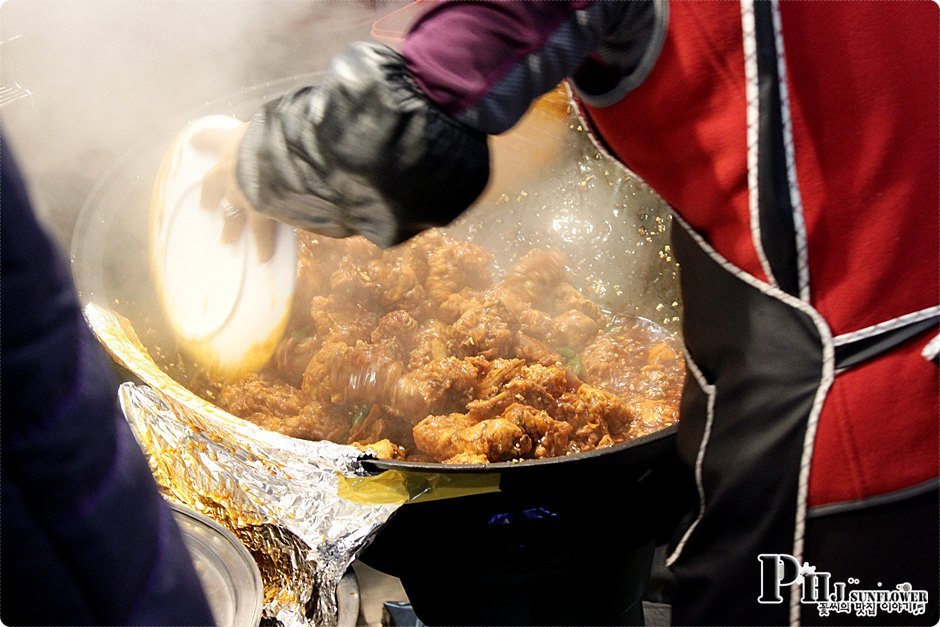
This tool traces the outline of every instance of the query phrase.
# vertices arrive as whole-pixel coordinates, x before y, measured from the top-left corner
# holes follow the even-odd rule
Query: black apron
[[[797,299],[778,290],[759,289],[757,282],[731,270],[714,259],[682,222],[674,220],[673,246],[680,265],[684,304],[683,332],[690,361],[677,439],[680,455],[696,472],[703,508],[679,542],[670,564],[679,584],[674,601],[674,624],[788,624],[790,609],[789,599],[778,605],[759,605],[760,585],[759,554],[794,554],[801,472],[808,427],[814,425],[833,374],[831,340],[827,326]],[[710,616],[715,622],[701,623]]]
[[[673,625],[781,625],[800,622],[799,586],[784,591],[782,604],[760,604],[761,587],[760,554],[787,554],[803,563],[809,469],[816,426],[827,391],[838,372],[879,355],[939,324],[934,315],[834,349],[827,323],[805,303],[779,289],[762,283],[728,265],[679,218],[673,221],[673,246],[680,265],[684,305],[683,329],[689,369],[683,397],[677,443],[681,459],[695,471],[701,507],[675,546],[668,562],[678,584],[673,600]],[[936,491],[936,482],[929,482],[916,492]],[[894,614],[894,618],[916,620],[922,617]],[[914,573],[913,564],[905,572]]]
[[[830,386],[839,371],[878,356],[939,323],[935,315],[835,348],[827,322],[799,295],[807,293],[808,273],[796,222],[787,161],[785,103],[781,97],[772,2],[754,2],[759,121],[757,128],[757,179],[759,246],[775,286],[756,279],[727,262],[677,216],[671,229],[675,256],[680,265],[684,308],[683,329],[689,367],[677,440],[681,458],[695,471],[701,506],[675,544],[668,563],[678,583],[673,600],[673,625],[781,625],[800,622],[799,586],[784,591],[782,603],[760,604],[761,584],[760,554],[787,554],[803,562],[809,468],[817,421]]]

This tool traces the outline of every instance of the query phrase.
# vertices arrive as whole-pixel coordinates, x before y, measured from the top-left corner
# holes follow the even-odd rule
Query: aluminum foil
[[[265,596],[263,616],[286,625],[335,625],[337,621],[336,586],[350,563],[401,503],[372,505],[341,498],[338,493],[340,479],[366,476],[357,462],[364,454],[351,446],[289,438],[238,419],[199,398],[171,379],[150,359],[126,318],[91,304],[85,307],[86,319],[117,360],[140,377],[145,384],[124,383],[118,392],[124,413],[149,460],[156,479],[168,496],[226,525],[245,543],[261,568]]]

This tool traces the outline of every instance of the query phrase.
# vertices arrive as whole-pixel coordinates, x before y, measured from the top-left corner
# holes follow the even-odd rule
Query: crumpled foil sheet
[[[339,477],[366,476],[357,462],[363,454],[355,447],[295,439],[271,432],[236,418],[189,392],[160,370],[141,345],[129,321],[112,312],[89,303],[83,312],[95,332],[117,361],[139,376],[145,384],[125,383],[119,389],[120,403],[159,483],[170,497],[222,523],[244,542],[260,567],[265,590],[263,617],[287,625],[335,625],[337,621],[336,585],[354,559],[399,505],[364,505],[337,496]]]

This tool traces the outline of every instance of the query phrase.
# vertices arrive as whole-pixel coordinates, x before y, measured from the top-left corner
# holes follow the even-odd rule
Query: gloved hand
[[[489,155],[485,135],[456,121],[428,101],[408,73],[403,58],[388,47],[372,43],[356,43],[336,57],[321,84],[300,88],[264,106],[252,119],[238,149],[237,178],[245,203],[263,214],[299,228],[338,238],[359,234],[384,247],[395,245],[427,228],[449,224],[483,192],[489,176]]]

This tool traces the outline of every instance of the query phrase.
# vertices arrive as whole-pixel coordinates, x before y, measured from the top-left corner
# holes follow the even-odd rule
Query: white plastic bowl
[[[201,365],[221,377],[232,378],[258,370],[270,359],[286,327],[290,313],[296,270],[296,249],[293,230],[284,224],[277,227],[275,251],[271,259],[263,263],[259,260],[255,238],[246,227],[234,243],[222,243],[221,238],[225,221],[221,208],[207,209],[200,206],[203,176],[219,161],[216,152],[195,147],[191,140],[195,134],[208,129],[232,130],[242,123],[235,117],[213,115],[196,119],[182,132],[165,156],[155,183],[150,222],[150,252],[153,277],[167,320],[185,352]]]

